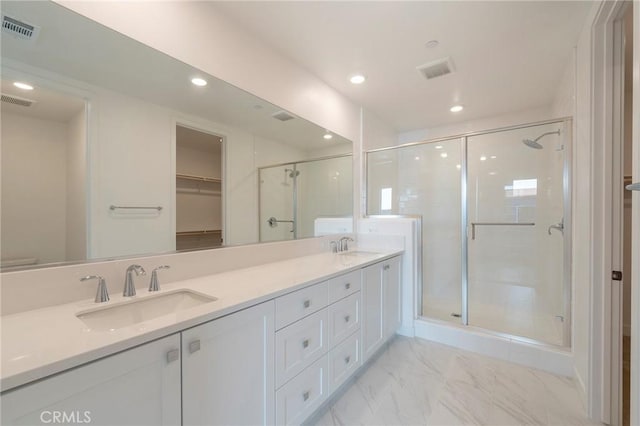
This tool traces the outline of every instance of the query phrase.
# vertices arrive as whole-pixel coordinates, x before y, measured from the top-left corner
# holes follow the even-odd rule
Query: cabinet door
[[[383,317],[384,321],[384,334],[385,340],[395,334],[401,323],[401,268],[400,257],[396,257],[382,263],[383,275],[384,299],[383,303],[384,311]]]
[[[2,425],[30,425],[51,423],[105,425],[179,425],[181,421],[180,392],[180,336],[176,334],[82,366],[6,393],[2,394]]]
[[[383,344],[383,310],[382,302],[383,298],[382,275],[382,265],[378,263],[362,269],[362,289],[361,291],[363,300],[362,307],[362,331],[363,335],[362,342],[363,347],[362,354],[364,363]]]
[[[274,323],[274,302],[270,301],[187,330],[182,333],[183,356],[183,425],[261,425],[274,423]]]

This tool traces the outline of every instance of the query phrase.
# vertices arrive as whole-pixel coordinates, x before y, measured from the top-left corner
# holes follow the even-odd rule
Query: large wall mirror
[[[2,40],[1,251],[3,268],[24,268],[68,262],[291,239],[352,230],[352,142],[256,97],[51,2],[2,2],[3,26]]]

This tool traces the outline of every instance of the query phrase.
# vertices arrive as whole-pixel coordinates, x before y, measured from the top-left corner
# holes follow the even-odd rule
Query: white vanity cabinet
[[[181,390],[180,339],[179,333],[169,336],[30,384],[2,394],[2,425],[68,424],[115,425],[179,425],[181,421]]]
[[[362,296],[363,300],[362,345],[363,362],[367,361],[400,326],[401,315],[400,256],[366,267],[362,271]]]
[[[299,424],[305,421],[378,350],[401,324],[400,255],[364,268],[351,271],[165,337],[80,366],[6,392],[2,394],[2,425],[16,425],[58,423],[89,423],[93,425],[277,425]]]
[[[396,331],[400,328],[402,316],[401,307],[402,300],[401,295],[401,257],[396,257],[382,263],[382,279],[384,291],[383,306],[383,335],[385,340],[394,335]]]
[[[295,425],[304,422],[360,365],[361,272],[356,270],[276,299],[276,324],[287,325],[276,332],[276,425]],[[287,318],[287,321],[279,321],[278,318]]]
[[[183,425],[269,425],[274,423],[274,331],[274,301],[269,301],[187,330],[182,333],[182,388]]]

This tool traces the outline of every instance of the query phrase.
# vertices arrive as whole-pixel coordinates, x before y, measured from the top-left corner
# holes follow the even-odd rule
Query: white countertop
[[[160,292],[150,293],[138,290],[137,299],[182,289],[187,289],[217,298],[218,300],[144,322],[110,331],[97,331],[89,329],[76,315],[87,310],[119,303],[132,298],[123,298],[120,291],[114,291],[109,302],[97,305],[92,299],[0,317],[2,347],[0,390],[4,391],[177,332],[274,298],[295,290],[397,255],[403,251],[393,250],[347,256],[330,253],[325,253],[291,259],[248,268],[171,283],[162,283]]]

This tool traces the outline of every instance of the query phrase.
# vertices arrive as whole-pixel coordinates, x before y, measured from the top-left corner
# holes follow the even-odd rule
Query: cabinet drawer
[[[329,303],[333,303],[360,290],[361,286],[361,270],[357,270],[346,274],[330,279],[328,283],[329,289]]]
[[[333,392],[352,375],[355,370],[361,365],[360,348],[360,332],[355,332],[348,338],[329,353],[329,393]]]
[[[329,306],[328,311],[328,341],[330,349],[339,343],[356,330],[360,328],[361,318],[360,312],[361,300],[361,293],[358,292]]]
[[[328,390],[327,386],[328,376],[327,356],[325,355],[314,363],[276,392],[276,425],[299,425],[325,401],[328,395]]]
[[[291,293],[280,297],[276,299],[276,313],[275,317],[276,325],[276,329],[280,329],[294,322],[327,306],[328,302],[328,295],[327,282],[323,282]]]
[[[276,389],[295,376],[321,356],[327,352],[327,308],[323,310],[305,318],[281,330],[276,333]]]

